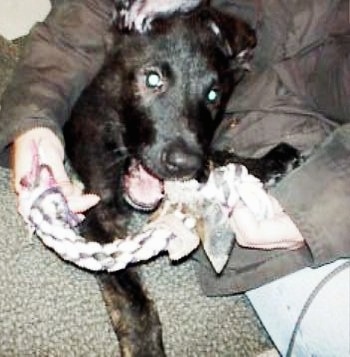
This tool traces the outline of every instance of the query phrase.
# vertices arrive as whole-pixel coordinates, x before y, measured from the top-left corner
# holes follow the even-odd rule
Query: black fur
[[[153,21],[151,33],[144,35],[133,33],[115,33],[115,43],[111,54],[101,72],[79,100],[65,129],[66,148],[70,161],[84,183],[88,192],[94,192],[101,197],[100,203],[88,212],[84,227],[84,234],[90,239],[105,243],[124,235],[131,208],[123,198],[124,191],[123,178],[133,160],[140,162],[146,170],[159,179],[185,179],[202,174],[209,158],[219,165],[238,159],[232,153],[210,153],[210,145],[214,132],[220,121],[227,101],[239,77],[242,57],[237,56],[245,50],[251,50],[255,44],[254,32],[244,23],[233,17],[223,15],[213,10],[202,9],[189,15]],[[122,353],[128,356],[163,356],[163,351],[160,322],[153,304],[147,295],[137,274],[133,268],[111,274],[96,274],[115,330],[118,336]],[[255,175],[267,180],[271,176],[268,172],[273,165],[273,175],[285,172],[285,161],[278,165],[273,164],[273,159],[266,159],[245,161]]]

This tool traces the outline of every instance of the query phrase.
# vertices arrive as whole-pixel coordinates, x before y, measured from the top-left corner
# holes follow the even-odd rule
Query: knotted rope
[[[137,234],[128,236],[123,239],[116,238],[112,243],[104,244],[88,241],[79,232],[80,217],[71,211],[63,194],[54,180],[49,167],[33,159],[33,169],[36,173],[29,183],[26,177],[26,184],[19,197],[19,210],[31,231],[36,233],[43,243],[65,260],[85,269],[94,271],[103,270],[111,272],[123,269],[129,264],[150,259],[163,251],[167,251],[171,260],[177,260],[190,254],[201,242],[214,268],[218,273],[222,270],[228,258],[234,239],[234,233],[229,222],[231,213],[238,201],[243,201],[256,217],[264,218],[271,215],[270,201],[259,180],[248,173],[246,168],[240,165],[231,164],[213,170],[206,184],[199,183],[195,180],[165,182],[165,192],[162,205]]]

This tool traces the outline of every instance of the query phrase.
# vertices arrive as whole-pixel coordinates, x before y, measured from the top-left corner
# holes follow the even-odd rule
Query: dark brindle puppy
[[[100,203],[89,212],[85,221],[84,233],[89,239],[101,242],[109,242],[124,235],[130,211],[134,209],[151,210],[156,207],[161,196],[163,179],[188,179],[203,174],[208,157],[222,165],[236,158],[228,153],[210,153],[210,144],[226,103],[240,74],[241,63],[245,56],[255,45],[254,33],[246,24],[239,20],[208,9],[200,9],[192,14],[154,21],[151,31],[145,35],[134,33],[116,34],[113,51],[101,72],[89,88],[85,91],[74,110],[72,117],[65,129],[67,152],[73,166],[86,186],[87,191],[97,193],[101,198]],[[123,354],[129,356],[163,356],[163,351],[160,322],[153,304],[146,294],[135,270],[128,269],[114,274],[101,273],[97,275]],[[265,180],[269,178],[264,166],[274,160],[264,159],[244,161],[254,173]],[[277,171],[284,171],[284,161],[276,165]]]

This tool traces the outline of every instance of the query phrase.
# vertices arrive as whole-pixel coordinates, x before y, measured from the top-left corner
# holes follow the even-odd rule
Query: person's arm
[[[280,248],[295,249],[305,243],[310,252],[313,266],[318,266],[342,258],[350,256],[350,221],[348,217],[350,209],[350,191],[349,184],[350,162],[350,124],[346,124],[335,131],[315,152],[302,166],[292,172],[270,191],[270,197],[274,211],[274,215],[268,219],[258,220],[244,204],[234,210],[231,220],[237,236],[237,242],[243,247],[262,249],[267,250]]]
[[[277,68],[279,75],[287,85],[289,90],[297,95],[304,95],[305,101],[317,111],[323,114],[337,129],[318,145],[306,163],[286,177],[271,193],[276,198],[298,228],[304,238],[312,256],[313,265],[317,266],[344,257],[350,257],[350,221],[348,217],[350,206],[349,183],[350,161],[350,67],[348,56],[350,49],[347,31],[349,24],[343,27],[344,34],[338,33],[325,42],[319,50],[311,51],[305,56],[297,56],[281,63]],[[319,121],[326,125],[325,118]]]
[[[104,61],[109,45],[109,28],[112,23],[113,4],[111,0],[76,0],[64,3],[53,9],[46,20],[33,28],[21,58],[16,68],[12,79],[2,98],[0,117],[0,148],[2,149],[13,142],[12,166],[14,174],[14,186],[17,193],[21,191],[20,180],[30,172],[32,163],[31,150],[34,144],[41,147],[41,152],[46,155],[40,159],[51,167],[54,177],[66,196],[71,209],[78,212],[84,211],[97,203],[99,198],[95,195],[83,195],[80,189],[74,186],[69,179],[64,166],[64,145],[61,128],[69,117],[71,109],[79,95],[97,73]]]
[[[339,258],[350,256],[350,222],[349,218],[350,206],[350,188],[349,184],[350,164],[350,123],[336,130],[306,163],[286,177],[272,192],[298,227],[304,238],[310,250],[315,267],[330,262]]]
[[[21,58],[15,71],[11,82],[2,97],[0,120],[0,149],[12,142],[16,136],[36,127],[45,127],[51,129],[57,136],[61,137],[61,127],[69,116],[71,109],[81,92],[95,75],[100,68],[104,60],[108,46],[108,31],[112,18],[112,0],[76,0],[63,3],[52,10],[45,22],[36,25],[32,30]]]

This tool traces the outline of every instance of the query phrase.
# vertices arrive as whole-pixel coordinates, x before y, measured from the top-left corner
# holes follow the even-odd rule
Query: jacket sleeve
[[[314,267],[340,258],[350,256],[350,222],[349,218],[350,206],[350,187],[349,183],[350,171],[350,123],[336,130],[305,164],[287,176],[272,192],[299,228],[306,241],[311,253]]]
[[[277,69],[290,91],[302,93],[309,105],[333,122],[336,128],[333,133],[326,138],[322,144],[315,149],[309,160],[297,170],[286,177],[276,188],[273,193],[297,225],[304,237],[310,249],[315,266],[341,258],[350,256],[350,222],[348,215],[350,208],[350,187],[349,183],[350,165],[350,65],[349,61],[350,45],[350,28],[348,24],[343,34],[331,34],[322,47],[304,56],[292,58],[284,63]],[[301,77],[308,80],[301,81]]]
[[[105,58],[110,40],[108,31],[112,21],[112,0],[74,0],[72,1],[65,1],[52,10],[45,22],[37,24],[33,29],[30,34],[21,58],[14,72],[12,80],[2,97],[0,117],[0,149],[4,149],[17,135],[33,127],[43,126],[51,129],[61,138],[61,128],[69,116],[72,107],[78,97],[100,68]]]

